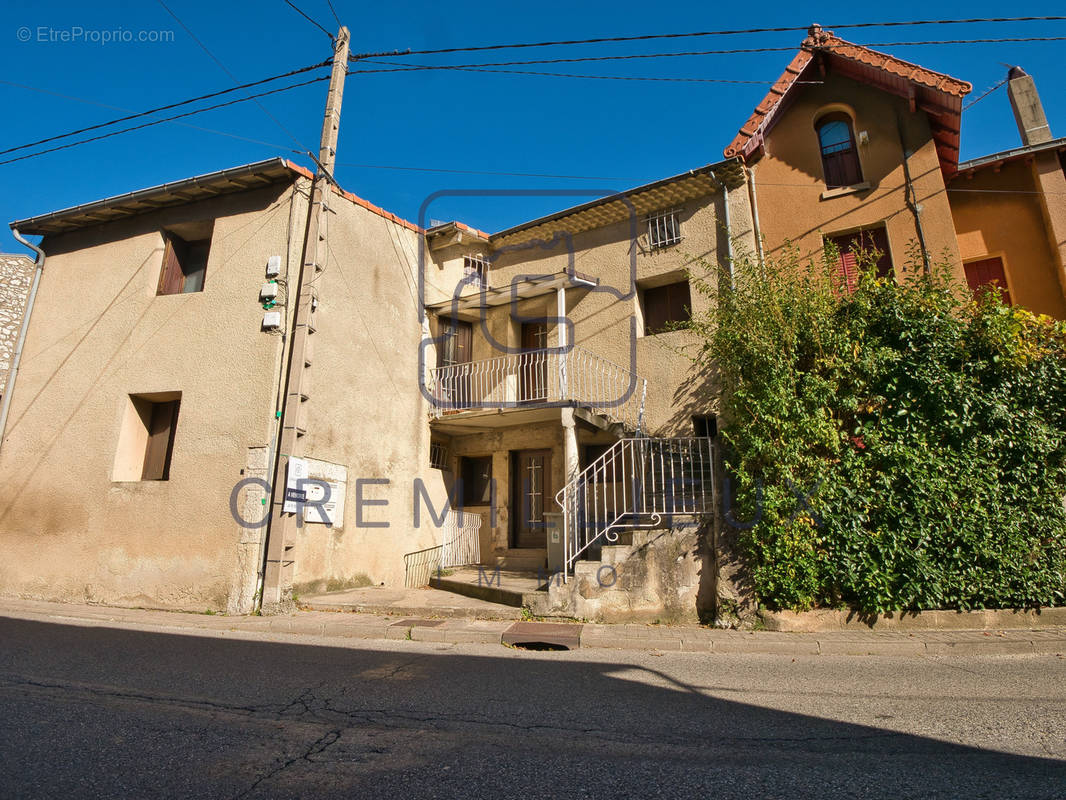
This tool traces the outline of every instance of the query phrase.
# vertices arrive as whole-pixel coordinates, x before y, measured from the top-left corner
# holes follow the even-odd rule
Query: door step
[[[432,588],[517,608],[528,607],[535,613],[540,613],[547,607],[548,593],[542,585],[547,578],[543,572],[508,570],[495,567],[484,566],[457,570],[448,575],[432,576],[429,584]]]

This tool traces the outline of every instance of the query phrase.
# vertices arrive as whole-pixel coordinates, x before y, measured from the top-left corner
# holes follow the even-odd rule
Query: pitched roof
[[[801,79],[820,69],[826,69],[908,99],[913,110],[920,109],[929,114],[942,169],[946,175],[953,174],[958,164],[959,130],[963,97],[972,90],[972,84],[842,39],[814,24],[808,31],[800,50],[724,152],[726,157],[738,156],[746,160],[758,151],[779,114],[787,105],[791,92]]]

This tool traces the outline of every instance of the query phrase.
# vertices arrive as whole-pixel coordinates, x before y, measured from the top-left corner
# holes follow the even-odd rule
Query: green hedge
[[[1005,305],[993,291],[974,304],[965,288],[952,285],[945,268],[907,270],[900,281],[879,279],[866,270],[854,295],[839,297],[827,265],[836,260],[830,252],[824,265],[801,266],[794,254],[761,268],[749,260],[736,261],[732,290],[697,278],[696,287],[714,296],[714,311],[691,322],[703,342],[701,358],[721,373],[724,461],[732,485],[730,517],[742,526],[740,540],[759,602],[771,608],[853,607],[864,613],[941,608],[1006,608],[1063,605],[1066,594],[1066,326]]]

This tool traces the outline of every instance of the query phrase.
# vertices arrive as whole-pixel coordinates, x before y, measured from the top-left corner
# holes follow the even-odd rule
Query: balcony
[[[550,348],[520,352],[483,360],[440,367],[432,370],[427,387],[433,399],[432,414],[438,419],[464,412],[561,407],[587,408],[632,431],[642,431],[646,381],[631,371],[578,346],[564,349]]]

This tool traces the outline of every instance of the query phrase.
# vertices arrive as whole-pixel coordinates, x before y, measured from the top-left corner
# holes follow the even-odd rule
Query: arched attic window
[[[862,183],[863,179],[852,121],[849,115],[843,112],[831,112],[819,118],[815,125],[818,137],[825,179],[827,188],[849,187]]]

